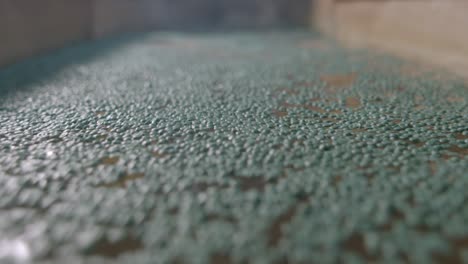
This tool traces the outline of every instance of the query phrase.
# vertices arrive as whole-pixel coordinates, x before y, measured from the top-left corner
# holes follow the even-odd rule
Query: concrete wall
[[[42,0],[38,1],[24,0],[0,0],[0,66],[34,54],[40,51],[57,48],[72,42],[89,38],[91,35],[90,29],[91,15],[91,0]]]

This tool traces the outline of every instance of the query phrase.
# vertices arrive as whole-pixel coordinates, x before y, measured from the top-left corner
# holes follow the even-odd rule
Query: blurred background
[[[0,66],[7,64],[40,52],[57,48],[79,41],[99,38],[120,33],[159,30],[198,31],[249,30],[263,30],[277,28],[307,27],[310,13],[311,0],[79,0],[43,0],[39,1],[25,0],[0,0]]]
[[[166,29],[189,29],[193,28],[208,29],[259,29],[285,27],[302,27],[307,26],[309,15],[310,0],[207,0],[162,0],[152,12],[152,22],[155,27]]]
[[[317,30],[344,43],[360,47],[381,49],[394,54],[415,58],[450,68],[464,75],[468,75],[468,35],[466,31],[468,24],[468,1],[449,0],[245,0],[56,0],[0,0],[0,67],[41,52],[51,50],[81,41],[95,39],[122,33],[159,30],[170,31],[221,31],[244,30],[252,31],[278,29],[282,30],[304,28]]]

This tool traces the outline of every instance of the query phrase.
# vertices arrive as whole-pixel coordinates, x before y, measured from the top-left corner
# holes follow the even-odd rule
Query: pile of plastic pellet
[[[360,51],[347,51],[313,33],[279,33],[185,34],[154,33],[74,47],[10,67],[0,72],[0,263],[6,263],[405,263],[468,263],[468,88],[462,80],[389,57]]]

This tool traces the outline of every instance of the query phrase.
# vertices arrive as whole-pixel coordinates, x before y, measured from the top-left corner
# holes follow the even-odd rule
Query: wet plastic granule
[[[385,56],[359,51],[347,51],[311,33],[294,33],[173,34],[151,33],[129,39],[112,40],[67,49],[11,67],[0,72],[0,263],[14,263],[395,263],[468,263],[468,86],[456,78]]]

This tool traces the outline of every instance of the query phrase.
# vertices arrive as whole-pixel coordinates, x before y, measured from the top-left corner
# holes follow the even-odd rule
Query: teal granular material
[[[360,51],[348,51],[313,33],[270,33],[192,34],[149,33],[117,45],[110,44],[113,40],[70,48],[5,69],[0,74],[0,249],[0,262],[17,263],[294,263],[468,263],[468,88],[461,79],[386,56]]]

